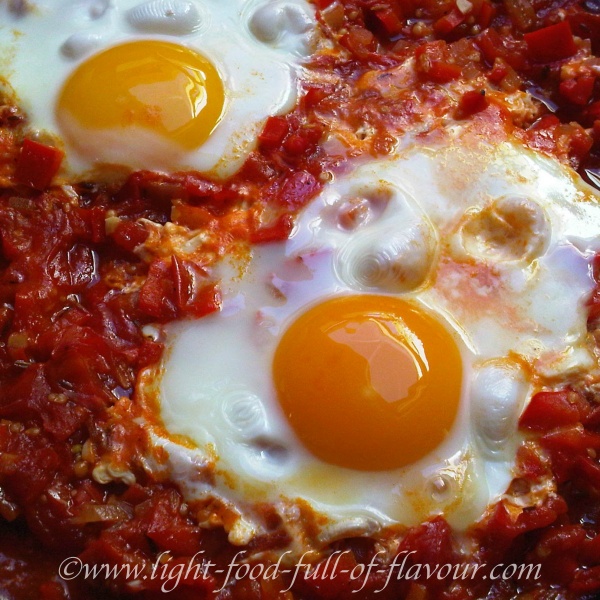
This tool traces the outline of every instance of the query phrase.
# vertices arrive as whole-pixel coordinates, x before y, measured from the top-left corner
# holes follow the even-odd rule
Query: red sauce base
[[[298,106],[289,116],[269,118],[255,150],[239,173],[223,184],[195,174],[134,173],[121,185],[77,184],[70,188],[33,189],[27,169],[18,163],[23,142],[21,116],[9,105],[0,110],[0,176],[4,182],[0,197],[0,593],[9,598],[46,600],[121,597],[158,598],[163,581],[146,578],[133,591],[123,578],[63,581],[56,570],[64,557],[77,556],[86,564],[137,565],[148,575],[162,553],[169,552],[164,574],[190,562],[200,550],[223,570],[240,549],[229,544],[223,528],[202,529],[174,486],[150,480],[140,465],[147,448],[146,434],[133,419],[141,414],[134,397],[135,374],[161,357],[162,344],[143,335],[143,325],[189,316],[198,317],[219,309],[219,289],[208,268],[179,256],[139,255],[133,251],[149,237],[145,220],[160,224],[172,222],[189,229],[209,227],[218,241],[214,252],[224,253],[235,240],[256,244],[285,239],[292,230],[294,214],[320,191],[329,171],[339,171],[350,156],[327,155],[321,142],[329,129],[352,131],[367,123],[373,132],[365,139],[356,138],[356,154],[384,155],[392,151],[395,133],[408,131],[424,118],[501,119],[524,142],[569,164],[595,185],[600,166],[600,91],[592,61],[600,49],[600,4],[593,2],[510,0],[501,3],[479,0],[457,4],[453,1],[315,0],[324,31],[347,51],[314,58],[315,83],[305,84]],[[435,600],[534,598],[596,598],[600,589],[600,403],[596,391],[582,386],[534,396],[520,423],[534,437],[518,451],[516,487],[525,490],[551,475],[558,487],[538,506],[515,513],[500,501],[470,533],[476,551],[464,556],[459,538],[441,516],[398,535],[397,554],[412,552],[409,564],[485,564],[475,579],[451,582],[423,578],[385,583],[385,575],[373,575],[366,584],[341,576],[298,580],[288,593],[289,578],[232,581],[222,592],[223,576],[182,580],[170,597],[180,599],[363,598]],[[377,539],[352,537],[323,549],[323,562],[331,552],[348,550],[338,568],[349,570],[378,556]],[[409,56],[416,60],[416,81],[390,100],[381,91],[382,76],[400,66]],[[133,472],[136,481],[99,484],[91,476],[90,468],[105,456]],[[498,564],[541,565],[542,579],[490,579],[491,568]],[[519,90],[529,91],[542,101],[533,112],[515,117],[499,98]],[[247,550],[255,553],[289,543],[273,516],[271,533],[255,540]],[[467,89],[455,103],[439,93],[441,85],[480,78],[487,84]],[[596,290],[589,302],[589,329],[595,333],[600,325],[600,261],[596,261]]]

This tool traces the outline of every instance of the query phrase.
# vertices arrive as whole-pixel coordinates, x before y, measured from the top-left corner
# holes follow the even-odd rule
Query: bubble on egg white
[[[435,237],[432,229],[426,222],[420,221],[411,225],[400,231],[392,227],[387,230],[377,232],[348,249],[340,252],[338,262],[346,266],[346,281],[351,284],[355,282],[358,289],[368,289],[400,293],[413,290],[424,283],[432,267],[431,259],[435,249]]]
[[[544,253],[551,237],[551,227],[544,209],[532,198],[517,196],[505,196],[496,199],[481,209],[470,211],[460,233],[462,244],[467,253],[486,259],[490,258],[507,261],[518,260],[529,262]]]
[[[286,0],[270,0],[259,7],[254,11],[249,21],[249,30],[258,41],[276,48],[283,47],[289,50],[291,49],[300,56],[306,56],[310,50],[314,20],[304,4]]]
[[[241,463],[246,465],[247,470],[259,479],[271,481],[289,474],[290,468],[290,451],[285,443],[272,436],[259,436],[240,448],[242,450],[240,458]]]
[[[71,2],[69,6],[64,7],[64,16],[73,22],[83,25],[88,22],[98,20],[107,15],[111,8],[111,4],[110,0],[78,0]]]
[[[188,0],[152,0],[131,8],[126,14],[127,21],[135,30],[147,33],[178,35],[189,34],[199,29],[202,24],[202,16],[196,4]]]
[[[365,220],[363,224],[379,219],[379,226],[360,232],[356,232],[340,250],[336,258],[335,267],[340,279],[355,289],[364,290],[375,290],[402,293],[414,290],[424,283],[433,267],[437,241],[434,228],[424,214],[415,207],[414,201],[397,190],[381,188],[378,196],[371,194],[372,197],[385,198],[386,205],[384,209],[376,206],[372,217]]]
[[[92,19],[97,19],[102,17],[110,7],[110,0],[91,0],[89,7],[89,14]]]
[[[225,417],[230,424],[240,433],[243,438],[251,438],[259,436],[265,432],[267,428],[267,420],[264,407],[260,399],[254,394],[245,390],[240,390],[228,394],[223,401],[222,408]]]
[[[64,42],[60,48],[61,54],[67,58],[74,60],[78,60],[90,54],[102,46],[103,42],[103,38],[100,34],[90,33],[77,33],[72,35]]]
[[[453,497],[453,484],[454,482],[452,477],[443,473],[435,476],[429,480],[428,484],[429,492],[433,500],[437,502],[446,502]]]
[[[501,459],[508,459],[514,449],[507,443],[517,429],[517,423],[524,401],[528,394],[529,388],[520,365],[507,361],[492,361],[483,365],[478,370],[472,385],[470,399],[472,428],[480,450],[485,457],[496,460]]]

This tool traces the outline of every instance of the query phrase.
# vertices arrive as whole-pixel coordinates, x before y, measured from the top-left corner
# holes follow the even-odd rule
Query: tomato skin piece
[[[539,392],[533,396],[519,421],[519,426],[523,429],[531,431],[542,432],[563,426],[573,425],[579,422],[580,418],[580,414],[577,406],[569,401],[569,393],[566,391],[558,391],[556,392]]]
[[[222,302],[219,287],[215,283],[202,284],[206,274],[192,262],[173,256],[171,262],[171,275],[173,282],[175,303],[178,310],[178,316],[192,316],[198,318],[220,310]]]
[[[38,190],[43,190],[47,188],[58,171],[62,162],[64,154],[59,149],[39,143],[29,139],[25,139],[18,157],[15,172],[15,179],[20,183]]]
[[[524,39],[527,45],[528,53],[529,57],[534,61],[540,63],[546,63],[553,62],[571,57],[577,52],[577,46],[574,40],[570,25],[568,21],[563,21],[557,24],[552,25],[524,35]]]
[[[341,38],[341,43],[359,59],[367,59],[376,49],[376,39],[372,32],[365,28],[357,25],[349,27],[349,32]]]

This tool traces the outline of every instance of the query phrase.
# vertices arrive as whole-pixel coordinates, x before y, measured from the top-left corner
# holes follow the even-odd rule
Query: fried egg
[[[520,441],[517,420],[532,393],[543,386],[561,386],[598,365],[587,330],[585,303],[593,288],[589,261],[598,247],[600,204],[587,186],[571,171],[511,140],[492,145],[470,139],[453,128],[442,142],[412,144],[392,157],[368,162],[336,177],[300,214],[290,240],[254,248],[243,277],[232,260],[220,264],[224,297],[223,311],[198,320],[173,323],[167,327],[167,349],[161,367],[151,376],[164,428],[154,428],[153,441],[168,457],[163,466],[191,500],[215,496],[238,512],[229,539],[244,544],[262,528],[253,506],[266,502],[278,508],[292,528],[294,506],[307,505],[319,516],[319,541],[372,532],[392,524],[413,525],[440,513],[459,531],[476,522],[505,492],[513,476],[514,458]],[[215,477],[197,476],[206,467]]]
[[[77,175],[104,164],[123,165],[131,169],[179,170],[193,169],[224,177],[235,173],[253,147],[266,117],[290,111],[297,99],[296,75],[303,57],[309,53],[315,33],[314,8],[305,0],[151,0],[143,3],[138,0],[41,0],[32,5],[0,4],[0,54],[6,79],[29,118],[31,129],[57,136],[65,143],[69,175]]]

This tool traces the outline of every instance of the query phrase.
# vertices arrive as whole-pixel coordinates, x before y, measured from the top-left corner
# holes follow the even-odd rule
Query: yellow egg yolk
[[[276,350],[273,365],[273,375],[279,402],[294,431],[308,450],[325,462],[357,470],[386,470],[405,466],[419,460],[442,442],[455,420],[460,400],[462,373],[462,363],[458,347],[449,332],[433,317],[416,306],[393,297],[362,295],[335,298],[313,307],[299,317],[285,332]]]
[[[185,150],[192,150],[200,146],[209,136],[221,119],[225,101],[223,82],[216,68],[208,59],[188,48],[163,41],[149,40],[131,42],[110,48],[86,60],[71,74],[61,91],[56,107],[58,118],[68,117],[77,121],[78,125],[93,134],[94,129],[126,130],[131,127],[137,127],[155,134]]]

